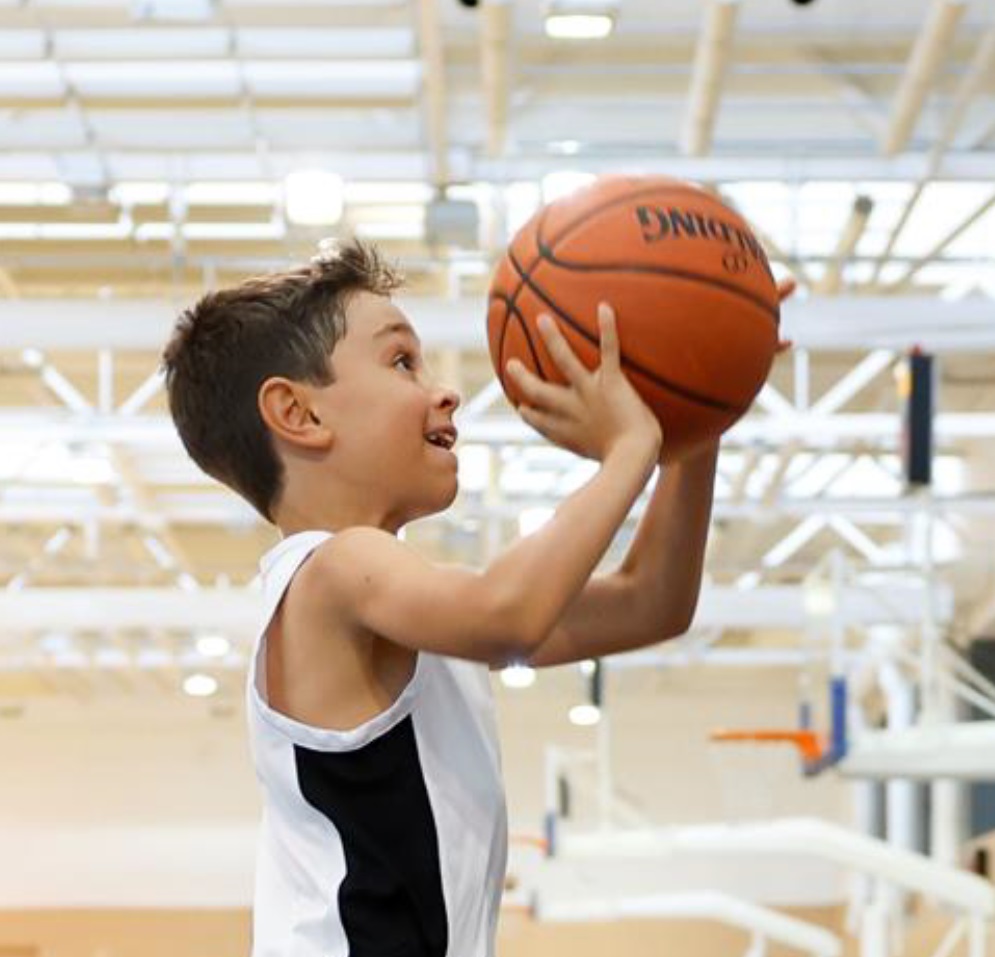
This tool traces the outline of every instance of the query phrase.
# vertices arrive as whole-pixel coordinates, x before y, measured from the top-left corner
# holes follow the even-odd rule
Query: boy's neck
[[[307,507],[297,507],[295,503],[284,501],[274,512],[274,523],[285,537],[305,531],[322,530],[334,533],[355,526],[376,527],[396,535],[402,523],[398,523],[367,504],[363,507],[344,507],[342,502],[326,508],[316,507],[315,503],[309,502]]]

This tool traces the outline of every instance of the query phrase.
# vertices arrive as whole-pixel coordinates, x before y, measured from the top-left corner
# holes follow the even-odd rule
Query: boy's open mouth
[[[426,435],[426,441],[443,449],[451,450],[456,440],[456,434],[455,430],[444,429],[431,432]]]

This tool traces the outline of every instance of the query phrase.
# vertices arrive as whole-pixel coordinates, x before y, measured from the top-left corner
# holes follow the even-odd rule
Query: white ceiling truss
[[[995,622],[995,589],[983,557],[995,531],[995,9],[982,0],[911,0],[898,4],[819,0],[802,8],[782,0],[618,0],[614,35],[599,43],[564,43],[543,36],[541,0],[483,0],[474,11],[451,0],[370,0],[366,2],[231,0],[187,5],[185,19],[168,19],[169,3],[117,0],[0,0],[0,590],[5,613],[57,588],[116,603],[114,589],[154,590],[145,616],[103,631],[56,622],[0,631],[0,667],[30,684],[0,683],[0,699],[28,686],[80,695],[107,688],[175,687],[189,668],[210,666],[190,650],[198,620],[163,625],[160,612],[196,595],[240,596],[272,534],[238,498],[203,477],[186,459],[165,413],[157,357],[179,307],[210,287],[307,257],[322,234],[356,232],[379,242],[410,274],[404,301],[435,363],[455,375],[462,393],[463,494],[449,515],[411,528],[411,538],[442,558],[481,564],[526,523],[538,522],[590,467],[542,446],[503,402],[486,354],[482,304],[494,258],[565,173],[652,172],[699,181],[742,210],[766,245],[779,276],[793,271],[803,288],[784,308],[783,332],[796,342],[749,414],[725,439],[708,567],[713,584],[740,613],[739,625],[702,605],[713,636],[757,623],[775,588],[795,588],[825,549],[840,548],[859,569],[900,576],[918,561],[911,528],[925,513],[933,517],[937,568],[953,589],[950,624],[975,633]],[[898,462],[900,419],[892,374],[915,345],[940,356],[937,480],[931,493],[905,494]],[[328,229],[294,225],[285,209],[285,176],[317,166],[343,177],[344,218]],[[428,233],[433,206],[442,196],[476,209],[477,236],[440,244]],[[236,674],[244,646],[210,665]]]
[[[485,266],[542,194],[523,200],[521,187],[560,170],[655,172],[707,182],[744,207],[774,254],[825,293],[858,288],[945,288],[959,276],[995,283],[982,238],[994,228],[988,184],[995,180],[992,112],[995,15],[981,0],[924,0],[871,9],[855,0],[795,7],[781,0],[625,0],[616,6],[617,31],[603,43],[563,43],[543,36],[540,0],[486,0],[474,11],[451,0],[393,0],[381,3],[289,4],[227,0],[170,18],[167,3],[144,8],[121,0],[0,2],[0,237],[6,242],[2,285],[10,295],[51,294],[54,289],[168,290],[182,296],[209,277],[271,267],[306,252],[315,235],[286,222],[279,185],[290,172],[319,164],[346,179],[346,229],[364,232],[431,273],[455,251],[425,246],[424,206],[437,191],[465,192],[481,211],[479,244],[460,255],[477,255]],[[788,223],[779,223],[778,204],[743,202],[742,194],[773,180],[785,186]],[[242,199],[190,200],[190,186],[244,184]],[[385,184],[431,187],[420,200],[390,203]],[[23,197],[52,183],[65,190],[41,206]],[[157,200],[126,198],[134,186],[160,189]],[[826,193],[835,186],[852,190],[845,204]]]

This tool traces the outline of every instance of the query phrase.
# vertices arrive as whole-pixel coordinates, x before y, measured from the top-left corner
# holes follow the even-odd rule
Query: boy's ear
[[[318,413],[312,406],[309,392],[303,384],[281,377],[273,377],[263,382],[259,389],[257,398],[260,415],[275,437],[294,446],[317,450],[327,449],[331,445],[333,437],[332,430],[322,422]]]

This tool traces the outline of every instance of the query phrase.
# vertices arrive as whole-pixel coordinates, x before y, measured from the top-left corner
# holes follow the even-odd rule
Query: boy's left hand
[[[791,276],[781,280],[777,284],[777,290],[779,302],[783,302],[792,295],[793,295],[797,288],[797,281]],[[793,345],[793,340],[781,339],[778,343],[775,351],[775,355],[780,355],[790,349]]]

